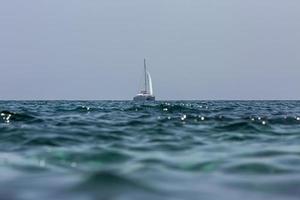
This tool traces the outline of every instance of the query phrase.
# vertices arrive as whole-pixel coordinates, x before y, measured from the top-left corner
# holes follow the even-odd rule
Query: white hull
[[[136,101],[155,101],[155,96],[151,95],[138,95],[134,97],[133,100]]]

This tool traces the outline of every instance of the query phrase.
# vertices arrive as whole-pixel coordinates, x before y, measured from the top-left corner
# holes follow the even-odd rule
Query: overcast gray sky
[[[294,0],[128,0],[0,0],[0,68],[1,72],[0,85],[0,99],[131,99],[137,92],[142,73],[143,57],[147,58],[154,85],[154,92],[158,99],[300,99],[300,0]]]

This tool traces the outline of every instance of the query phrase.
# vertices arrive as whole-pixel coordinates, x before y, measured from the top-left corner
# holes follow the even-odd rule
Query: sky
[[[1,0],[0,11],[0,99],[31,100],[59,99],[74,100],[122,100],[131,99],[138,91],[143,69],[143,58],[147,59],[148,68],[152,76],[155,96],[162,100],[214,100],[291,99],[300,99],[300,0],[225,0],[69,0]]]

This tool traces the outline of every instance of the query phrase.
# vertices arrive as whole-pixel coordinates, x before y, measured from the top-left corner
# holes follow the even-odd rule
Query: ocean
[[[129,101],[0,101],[0,198],[6,200],[51,200],[55,199],[78,200],[142,200],[166,199],[171,200],[196,200],[200,199],[211,200],[264,200],[269,198],[273,200],[295,200],[300,198],[300,101],[158,101],[150,103],[140,103]]]

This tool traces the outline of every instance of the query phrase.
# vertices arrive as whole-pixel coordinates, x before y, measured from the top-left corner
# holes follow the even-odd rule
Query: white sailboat
[[[146,65],[146,61],[144,58],[144,88],[132,99],[135,101],[155,101],[155,97],[153,93],[153,89],[151,76],[149,72],[148,73]]]

